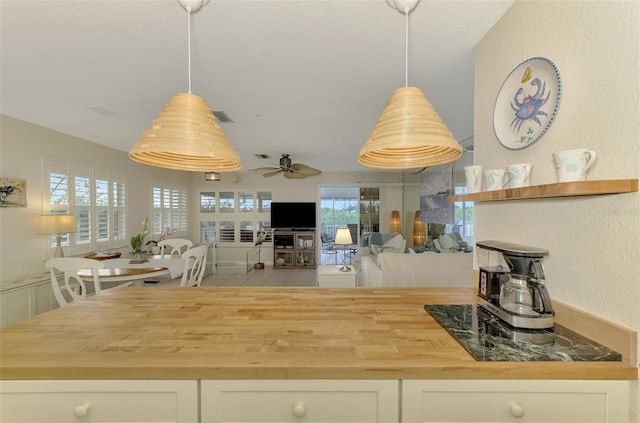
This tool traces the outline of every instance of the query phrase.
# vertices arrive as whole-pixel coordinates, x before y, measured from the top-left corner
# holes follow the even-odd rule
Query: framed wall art
[[[14,178],[0,177],[0,207],[27,207],[27,181],[23,179]]]

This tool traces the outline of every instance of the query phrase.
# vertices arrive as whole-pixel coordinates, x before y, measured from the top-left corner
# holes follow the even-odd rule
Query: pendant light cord
[[[405,12],[406,19],[405,32],[405,87],[408,87],[408,48],[409,40],[408,42],[409,34],[409,7],[405,6],[404,12]]]
[[[191,94],[191,27],[190,23],[191,19],[190,19],[192,7],[189,5],[186,6],[187,13],[187,17],[188,21],[187,25],[188,31],[188,93]]]

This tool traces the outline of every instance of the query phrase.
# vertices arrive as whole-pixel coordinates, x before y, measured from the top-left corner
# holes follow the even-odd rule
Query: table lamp
[[[338,228],[335,237],[334,244],[343,246],[343,266],[338,270],[345,272],[349,272],[351,268],[347,266],[346,262],[347,250],[347,246],[352,245],[353,243],[350,231],[348,227],[341,227],[343,228]]]
[[[64,257],[61,242],[62,235],[77,232],[77,228],[76,224],[75,215],[63,214],[65,215],[41,215],[38,224],[38,234],[56,235],[56,241],[57,243],[54,255],[55,258]]]

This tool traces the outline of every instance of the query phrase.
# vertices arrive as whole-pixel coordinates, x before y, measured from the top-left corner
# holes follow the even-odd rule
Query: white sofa
[[[358,286],[367,287],[420,287],[424,286],[431,287],[472,287],[476,285],[473,279],[473,253],[462,253],[442,254],[427,252],[419,254],[402,254],[383,252],[376,255],[361,256],[361,266],[358,275]]]

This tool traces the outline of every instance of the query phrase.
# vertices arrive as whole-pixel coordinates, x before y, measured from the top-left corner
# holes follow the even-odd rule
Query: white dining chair
[[[204,245],[192,248],[191,248],[184,252],[181,257],[185,261],[184,268],[181,279],[159,278],[145,286],[170,287],[187,287],[200,286],[206,269],[207,252],[208,252],[209,245]]]
[[[171,247],[170,251],[166,253],[171,256],[175,255],[179,257],[183,254],[182,248],[185,248],[185,251],[192,247],[194,245],[190,240],[177,238],[173,238],[160,241],[157,245],[160,247],[160,255],[165,255],[165,247]]]
[[[100,293],[100,283],[97,269],[104,268],[104,263],[100,261],[86,258],[51,258],[46,263],[46,268],[49,269],[53,294],[60,307],[84,300],[87,296],[87,289],[85,284],[78,274],[78,271],[82,269],[90,269],[92,273],[96,294]],[[58,280],[56,271],[63,273],[63,285]]]
[[[207,252],[209,247],[208,245],[203,245],[197,247],[191,248],[185,252],[182,256],[185,261],[185,266],[180,285],[182,287],[187,287],[200,286],[205,272],[207,256]]]

